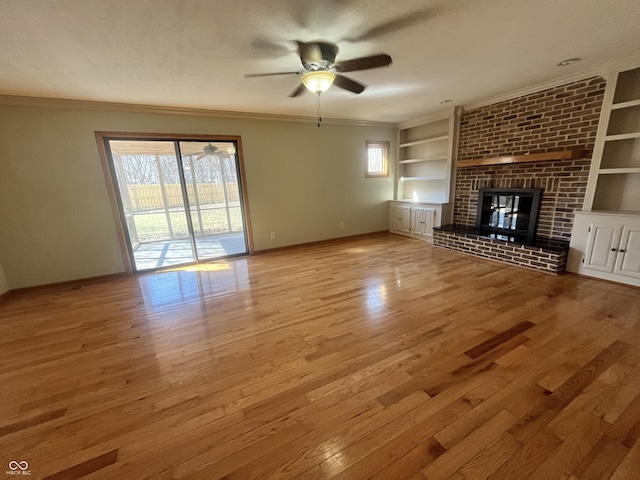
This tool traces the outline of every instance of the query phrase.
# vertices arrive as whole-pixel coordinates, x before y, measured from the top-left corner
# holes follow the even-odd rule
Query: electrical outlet
[[[275,232],[271,232],[270,235],[271,240],[275,240],[276,238],[276,234]]]

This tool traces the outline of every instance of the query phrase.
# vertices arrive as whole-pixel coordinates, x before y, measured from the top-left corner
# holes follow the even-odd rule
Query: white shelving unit
[[[397,191],[395,199],[398,201],[428,203],[441,205],[451,203],[455,176],[455,158],[457,147],[458,128],[461,111],[461,107],[452,107],[443,111],[421,117],[405,122],[400,123],[398,127],[398,143],[399,147],[397,175]]]
[[[453,191],[454,187],[458,129],[461,107],[452,107],[443,111],[417,118],[398,125],[398,143],[399,147],[397,167],[397,186],[395,200],[390,203],[390,232],[430,241],[433,237],[433,227],[452,223],[453,207]]]
[[[624,212],[640,215],[640,67],[635,69],[610,73],[608,78],[587,189],[584,206],[584,211],[603,211]]]
[[[577,212],[574,222],[567,265],[569,271],[613,281],[640,286],[640,67],[634,69],[614,72],[608,76],[583,209],[585,212]]]

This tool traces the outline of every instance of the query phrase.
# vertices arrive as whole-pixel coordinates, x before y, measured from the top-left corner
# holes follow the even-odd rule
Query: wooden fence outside
[[[134,212],[165,208],[161,187],[158,183],[149,185],[128,185],[128,191],[132,212]],[[199,205],[224,204],[224,186],[221,184],[209,183],[197,183],[197,196]],[[164,184],[167,200],[166,208],[183,206],[182,190],[179,184]],[[239,191],[237,183],[226,183],[227,188],[226,191],[228,195],[227,201],[230,203],[235,203],[239,202]],[[193,206],[195,206],[194,184],[187,184],[188,197]]]

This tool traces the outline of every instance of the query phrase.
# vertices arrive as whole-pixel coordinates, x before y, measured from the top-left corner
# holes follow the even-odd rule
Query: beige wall
[[[2,266],[0,263],[0,295],[8,291],[9,290],[9,286],[3,271]]]
[[[364,178],[365,140],[386,140],[391,142],[391,153],[396,149],[395,129],[385,126],[362,126],[325,123],[318,129],[315,123],[150,113],[137,113],[54,106],[28,106],[5,104],[0,107],[0,257],[6,279],[11,289],[118,273],[125,269],[94,136],[94,131],[110,131],[237,135],[242,136],[254,247],[259,250],[387,229],[387,203],[393,196],[393,178],[369,179]],[[270,232],[276,232],[276,240],[270,240]]]

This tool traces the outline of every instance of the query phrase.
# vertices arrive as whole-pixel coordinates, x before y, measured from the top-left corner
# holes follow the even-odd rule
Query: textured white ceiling
[[[0,0],[0,94],[286,115],[315,116],[316,100],[310,92],[296,98],[287,97],[300,81],[299,75],[244,79],[244,73],[298,70],[301,66],[292,41],[329,40],[339,44],[338,61],[384,52],[394,59],[390,67],[346,74],[368,86],[360,96],[333,87],[322,96],[323,117],[395,122],[443,108],[439,101],[451,98],[456,105],[467,105],[482,99],[587,72],[637,55],[640,63],[640,0],[315,0]],[[557,67],[559,60],[578,56],[584,60],[570,67]]]

